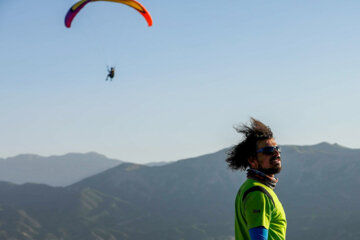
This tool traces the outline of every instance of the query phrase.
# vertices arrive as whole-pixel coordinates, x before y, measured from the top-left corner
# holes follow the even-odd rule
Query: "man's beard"
[[[270,168],[266,168],[266,169],[260,167],[258,170],[262,172],[267,175],[271,175],[280,173],[281,169],[282,169],[281,165],[274,165],[274,166]],[[281,158],[279,157],[274,156],[274,157],[270,159],[270,163],[271,163],[277,159],[281,160]]]

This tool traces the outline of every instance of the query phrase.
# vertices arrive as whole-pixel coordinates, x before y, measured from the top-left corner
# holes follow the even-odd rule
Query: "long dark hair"
[[[237,145],[234,146],[228,153],[228,157],[226,160],[230,169],[237,170],[246,170],[246,168],[250,166],[248,162],[248,158],[256,156],[257,144],[259,140],[269,139],[273,138],[273,134],[270,128],[254,118],[250,118],[251,122],[250,127],[244,124],[234,127],[237,132],[243,134],[245,138]]]

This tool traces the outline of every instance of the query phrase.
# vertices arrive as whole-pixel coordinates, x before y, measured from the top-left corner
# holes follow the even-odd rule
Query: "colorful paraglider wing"
[[[101,1],[105,1],[121,3],[129,6],[137,10],[146,20],[148,24],[148,26],[152,26],[152,20],[151,16],[147,10],[146,11],[145,7],[138,2],[134,0],[81,0],[73,5],[69,10],[65,18],[65,23],[66,27],[70,28],[72,22],[75,17],[78,13],[86,4],[90,2]]]
[[[152,26],[152,20],[151,16],[144,6],[138,2],[134,0],[92,0],[95,1],[105,1],[116,2],[124,4],[129,6],[137,10],[146,20],[149,26]]]
[[[92,0],[81,0],[73,5],[69,10],[65,17],[65,26],[69,28],[70,28],[72,22],[74,18],[77,14],[85,5],[91,1]]]

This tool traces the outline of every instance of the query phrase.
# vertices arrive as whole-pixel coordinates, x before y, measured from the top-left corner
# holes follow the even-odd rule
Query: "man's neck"
[[[276,184],[278,180],[274,176],[274,174],[268,175],[264,173],[260,170],[256,169],[248,169],[247,177],[263,183],[264,184],[274,189]]]

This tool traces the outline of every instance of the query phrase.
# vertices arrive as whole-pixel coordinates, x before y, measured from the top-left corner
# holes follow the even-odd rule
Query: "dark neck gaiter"
[[[255,169],[248,169],[247,172],[247,178],[255,180],[260,182],[273,189],[275,188],[276,184],[278,181],[278,179],[274,177],[271,177],[267,175],[262,172]]]

